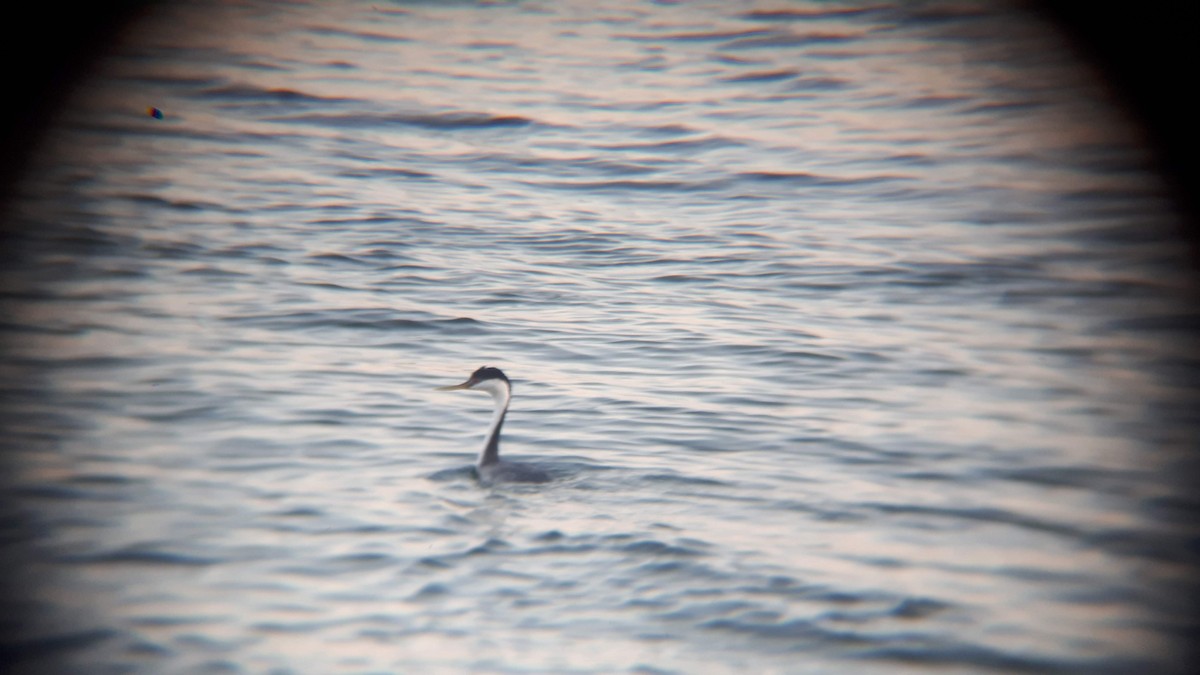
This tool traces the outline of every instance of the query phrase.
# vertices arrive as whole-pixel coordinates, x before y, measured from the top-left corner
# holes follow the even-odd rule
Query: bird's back
[[[551,481],[551,476],[543,470],[531,465],[504,461],[499,461],[493,463],[477,466],[477,475],[481,482],[488,483],[544,483]]]

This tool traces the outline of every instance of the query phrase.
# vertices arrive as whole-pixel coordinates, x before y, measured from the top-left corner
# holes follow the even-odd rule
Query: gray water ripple
[[[1147,661],[1130,659],[1118,662],[1056,659],[996,650],[976,645],[958,643],[951,640],[901,634],[894,637],[893,641],[900,644],[859,650],[855,656],[865,661],[881,661],[895,664],[933,668],[949,666],[968,666],[974,669],[981,668],[997,672],[1022,673],[1065,673],[1078,672],[1101,673],[1118,673],[1135,671],[1153,666]],[[915,642],[925,642],[920,647],[909,646]]]
[[[852,43],[860,38],[856,35],[848,33],[819,32],[801,33],[786,31],[769,31],[767,35],[741,37],[737,39],[722,43],[718,48],[735,51],[742,50],[802,48],[815,46],[842,45]]]
[[[222,560],[212,557],[207,557],[196,554],[164,550],[155,542],[130,546],[108,551],[85,554],[67,554],[59,557],[59,561],[68,564],[97,566],[120,565],[158,567],[205,567],[218,564]]]
[[[485,323],[468,317],[459,317],[450,319],[436,318],[426,315],[422,318],[400,318],[392,310],[366,309],[328,309],[323,311],[311,311],[233,316],[224,318],[227,322],[280,331],[295,330],[310,331],[343,330],[347,329],[389,332],[401,330],[419,331],[430,330],[452,334],[476,334],[484,329]]]
[[[388,168],[374,168],[366,170],[350,170],[339,172],[340,176],[347,178],[394,180],[398,179],[415,180],[436,180],[438,175],[428,172],[396,167]]]
[[[610,143],[595,143],[590,147],[596,151],[627,153],[631,154],[639,152],[654,153],[661,153],[665,155],[685,155],[690,156],[705,152],[743,146],[746,144],[733,138],[716,135],[708,135],[697,138],[676,139],[654,142]]]
[[[610,180],[606,181],[525,181],[528,186],[568,191],[582,191],[592,193],[612,191],[644,191],[660,194],[675,192],[707,192],[723,186],[725,181],[642,180]]]
[[[4,644],[0,651],[0,657],[7,663],[18,667],[36,659],[82,651],[112,640],[124,633],[110,629],[97,628],[75,631],[59,631],[54,634]]]
[[[819,7],[799,9],[786,9],[754,10],[738,14],[738,18],[746,21],[775,22],[787,22],[800,21],[804,22],[827,21],[838,21],[848,18],[870,18],[890,14],[890,10],[884,7]]]
[[[306,104],[322,107],[334,104],[343,104],[353,105],[367,103],[362,100],[337,97],[327,97],[285,88],[265,88],[246,83],[227,83],[202,89],[195,92],[195,96],[203,98],[246,103],[263,103],[284,106],[290,109],[299,104]]]
[[[465,131],[520,128],[546,126],[532,119],[514,115],[495,115],[479,112],[453,111],[440,113],[393,113],[293,114],[285,116],[265,117],[265,121],[277,123],[311,125],[336,129],[345,127],[363,129],[379,128],[384,129],[395,126],[406,126],[439,131]]]
[[[353,45],[363,41],[373,43],[377,42],[384,43],[402,43],[411,42],[412,39],[401,35],[377,32],[375,31],[347,30],[329,26],[307,26],[304,31],[320,37],[328,36],[339,38],[348,38]]]

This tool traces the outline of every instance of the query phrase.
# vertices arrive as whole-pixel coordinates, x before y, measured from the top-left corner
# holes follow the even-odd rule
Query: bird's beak
[[[443,391],[450,391],[457,390],[470,389],[473,382],[469,380],[462,383],[455,385],[437,387],[436,390]]]

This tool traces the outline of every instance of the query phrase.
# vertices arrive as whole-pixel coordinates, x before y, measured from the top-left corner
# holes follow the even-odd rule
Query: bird
[[[526,464],[502,461],[499,454],[500,434],[512,395],[512,385],[507,376],[497,367],[483,366],[474,371],[466,381],[456,385],[437,387],[439,391],[472,390],[485,391],[491,395],[495,403],[495,409],[475,466],[477,476],[481,482],[490,484],[504,482],[531,483],[543,483],[551,481],[551,476],[539,468]]]

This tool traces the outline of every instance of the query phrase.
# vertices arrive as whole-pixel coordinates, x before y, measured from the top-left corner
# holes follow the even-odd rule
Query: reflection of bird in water
[[[477,473],[480,480],[484,482],[516,482],[539,483],[550,481],[550,476],[542,470],[528,465],[502,461],[499,456],[500,433],[511,398],[511,383],[502,371],[493,367],[484,366],[478,369],[462,384],[439,387],[442,391],[471,389],[485,391],[491,394],[495,402],[495,411],[476,464]]]

